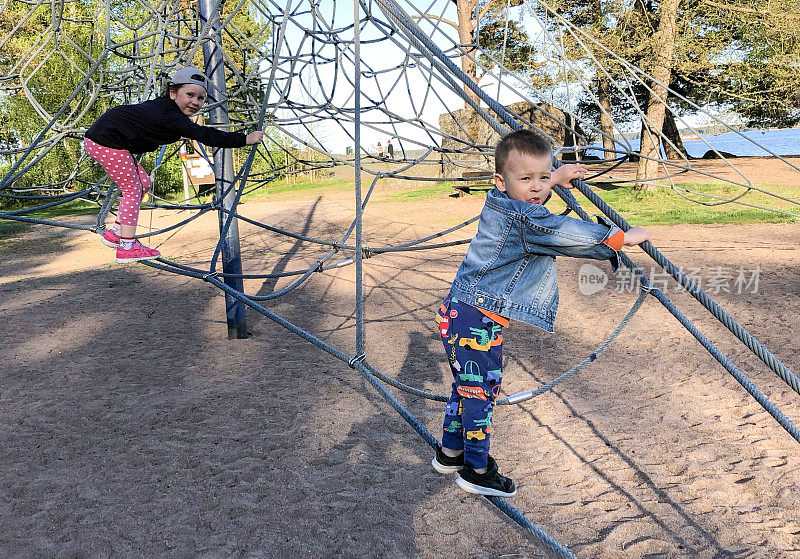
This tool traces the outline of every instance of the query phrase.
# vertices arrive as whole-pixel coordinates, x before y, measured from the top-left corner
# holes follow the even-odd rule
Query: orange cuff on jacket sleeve
[[[606,244],[616,251],[621,250],[623,246],[625,235],[623,231],[619,230],[613,235],[609,238],[603,241]]]

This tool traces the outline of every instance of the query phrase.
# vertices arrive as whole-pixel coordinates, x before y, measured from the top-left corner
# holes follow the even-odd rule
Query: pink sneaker
[[[101,238],[101,242],[108,247],[115,248],[119,247],[120,243],[120,238],[118,234],[113,231],[114,230],[109,229]]]
[[[118,263],[127,263],[145,260],[155,259],[160,256],[160,252],[156,249],[152,249],[143,245],[136,239],[130,249],[126,249],[121,246],[118,246],[115,261]]]

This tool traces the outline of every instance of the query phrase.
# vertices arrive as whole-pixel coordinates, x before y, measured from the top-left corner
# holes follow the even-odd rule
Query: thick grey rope
[[[263,315],[356,369],[381,395],[423,438],[430,446],[435,448],[438,442],[419,420],[404,407],[397,399],[379,380],[364,363],[365,353],[360,353],[354,356],[348,355],[257,303],[242,293],[230,287],[218,278],[216,273],[203,274],[171,268],[158,261],[149,260],[142,263],[154,268],[201,279],[212,284]],[[518,510],[499,497],[485,497],[532,535],[561,557],[575,558],[575,554],[567,547],[556,540],[540,527],[528,519]]]
[[[438,442],[419,420],[405,408],[371,372],[363,363],[363,353],[353,356],[349,356],[338,350],[253,301],[210,274],[204,279],[269,318],[355,368],[381,395],[423,438],[434,449]],[[500,497],[485,497],[529,533],[536,538],[561,557],[572,558],[577,557],[570,549],[559,542],[537,525],[526,518],[523,514]],[[151,261],[147,261],[148,265],[155,265]]]
[[[549,391],[557,385],[566,380],[572,377],[598,358],[619,335],[643,304],[649,292],[648,290],[642,289],[635,303],[612,333],[587,357],[581,362],[563,374],[533,391],[519,393],[497,401],[496,404],[517,404],[531,399]]]
[[[547,392],[562,382],[574,376],[598,358],[620,334],[640,308],[645,300],[649,291],[643,288],[634,304],[612,333],[588,356],[582,361],[564,373],[547,383],[532,391],[521,392],[496,401],[497,405],[511,405],[521,403]],[[447,401],[449,397],[422,390],[396,380],[373,367],[369,362],[365,361],[365,365],[369,368],[370,372],[386,383],[412,395],[436,401]]]
[[[671,262],[648,241],[640,245],[642,249],[727,328],[785,382],[790,386],[795,393],[800,394],[800,379],[796,375],[732,317],[704,291],[676,266]],[[599,209],[624,231],[630,230],[630,225],[582,181],[576,181],[578,189]]]

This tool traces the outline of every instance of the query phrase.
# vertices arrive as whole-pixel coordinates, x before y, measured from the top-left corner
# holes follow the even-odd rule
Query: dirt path
[[[431,449],[350,367],[260,315],[248,312],[249,340],[227,341],[223,296],[208,284],[139,265],[113,266],[111,252],[89,233],[40,227],[0,243],[0,544],[1,557],[386,557],[546,557],[541,547],[484,500],[466,494],[430,468]],[[512,504],[581,557],[800,557],[800,455],[796,444],[655,300],[650,299],[612,348],[577,378],[523,406],[497,409],[493,453],[520,489]],[[655,242],[673,262],[696,271],[706,284],[731,276],[717,300],[794,371],[799,371],[797,326],[800,313],[800,225],[651,227]],[[464,246],[436,251],[377,256],[365,261],[366,343],[369,362],[405,382],[442,394],[449,376],[431,316],[457,268]],[[583,359],[612,330],[634,300],[624,280],[609,276],[605,290],[584,296],[577,287],[581,262],[560,261],[561,306],[554,336],[516,322],[505,334],[505,394],[534,388]],[[351,354],[354,346],[353,268],[315,275],[298,290],[265,306],[329,343]],[[478,213],[481,200],[472,197],[405,204],[373,203],[367,210],[366,244],[396,243],[438,230]],[[317,237],[338,238],[352,213],[347,200],[308,200],[247,204],[243,213],[267,223]],[[792,419],[800,419],[800,398],[671,282],[665,291]],[[313,265],[321,250],[244,225],[243,258],[250,272],[287,271]],[[216,217],[208,216],[161,240],[161,252],[186,264],[206,265],[215,244]],[[438,437],[442,405],[400,394],[399,398]],[[288,285],[288,280],[250,280],[246,291],[265,295]],[[737,293],[735,279],[740,272],[751,281],[757,268],[759,282]],[[648,269],[647,259],[632,253]]]

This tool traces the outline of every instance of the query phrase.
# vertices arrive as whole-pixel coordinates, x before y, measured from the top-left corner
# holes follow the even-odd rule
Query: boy
[[[517,490],[512,480],[498,473],[497,464],[489,454],[492,412],[502,379],[502,328],[507,327],[510,319],[521,320],[552,333],[558,302],[555,255],[610,260],[615,270],[618,265],[617,251],[624,245],[633,246],[651,238],[645,229],[635,226],[625,233],[604,220],[597,224],[551,213],[543,206],[550,197],[552,183],[571,189],[570,180],[582,178],[587,170],[584,165],[564,165],[551,172],[552,147],[546,139],[528,130],[520,130],[504,136],[495,149],[494,189],[489,192],[479,220],[478,229],[439,312],[440,330],[454,379],[451,396],[446,406],[442,441],[431,464],[440,473],[460,473],[455,483],[470,493],[507,497],[513,496]]]

